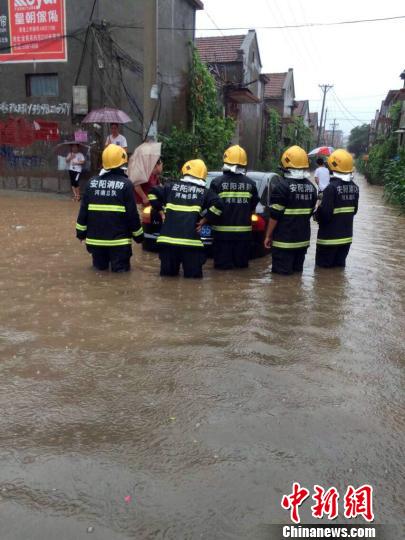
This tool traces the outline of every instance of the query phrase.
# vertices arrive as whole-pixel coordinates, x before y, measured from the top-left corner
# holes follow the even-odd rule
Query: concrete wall
[[[128,140],[129,152],[133,150],[142,140],[143,84],[142,68],[144,60],[143,25],[144,3],[150,0],[121,0],[117,2],[101,0],[97,3],[93,19],[97,24],[104,20],[107,25],[95,34],[90,30],[85,54],[82,59],[85,33],[90,16],[92,3],[81,0],[66,0],[67,35],[79,29],[83,32],[68,38],[68,62],[9,64],[0,64],[0,76],[3,82],[0,87],[0,122],[4,123],[11,118],[26,120],[30,127],[35,120],[53,122],[59,130],[61,140],[71,140],[84,116],[74,116],[71,109],[72,87],[75,83],[88,86],[89,110],[104,106],[115,106],[127,112],[133,121],[121,130]],[[190,42],[194,38],[195,9],[188,0],[158,0],[159,26],[173,28],[169,30],[161,29],[158,33],[158,60],[159,84],[161,93],[160,105],[157,109],[159,131],[168,132],[174,124],[186,124],[188,119],[187,106],[187,86],[191,53]],[[57,141],[36,141],[28,145],[0,145],[0,187],[14,187],[24,189],[69,190],[69,184],[65,179],[66,173],[57,173],[57,157],[54,151]],[[26,95],[26,74],[36,74],[57,73],[59,78],[59,96],[34,98]],[[93,143],[92,164],[95,171],[98,166],[100,152],[107,133],[107,125],[100,130],[86,124],[89,141]],[[14,107],[12,113],[2,103],[30,106],[68,104],[56,113],[47,114],[48,109],[37,108],[37,114],[30,114]],[[108,33],[122,54],[119,62]],[[83,63],[77,80],[81,58]],[[120,82],[121,72],[124,84]],[[98,67],[101,60],[103,67]]]

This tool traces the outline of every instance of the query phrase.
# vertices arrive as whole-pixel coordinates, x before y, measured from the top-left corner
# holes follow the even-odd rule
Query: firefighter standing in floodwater
[[[205,182],[207,175],[207,168],[204,162],[198,158],[185,163],[182,169],[183,179],[152,188],[148,196],[153,208],[160,211],[164,208],[165,214],[165,219],[157,242],[160,248],[161,276],[177,276],[182,265],[185,278],[203,278],[202,267],[206,260],[206,256],[203,243],[198,232],[201,226],[203,212],[205,214],[204,221],[213,222],[222,212],[222,205],[220,199],[210,190],[205,187]]]
[[[310,243],[310,218],[314,210],[317,199],[317,190],[308,178],[309,161],[306,151],[298,146],[292,146],[284,152],[281,158],[283,177],[274,184],[270,197],[270,218],[267,229],[264,244],[267,249],[272,248],[272,272],[287,275],[297,272],[302,272],[306,253]]]
[[[125,272],[130,270],[130,259],[132,255],[132,239],[139,243],[143,241],[143,232],[136,207],[132,183],[125,174],[123,167],[127,162],[127,155],[124,149],[111,143],[103,152],[102,157],[103,168],[105,172],[101,175],[90,180],[86,187],[77,221],[76,228],[77,237],[81,240],[85,240],[87,249],[92,255],[94,267],[99,270],[108,270],[110,263],[112,272]]]
[[[347,257],[352,241],[354,216],[358,211],[359,188],[353,181],[353,158],[350,153],[343,149],[337,149],[328,157],[328,166],[331,172],[330,184],[324,189],[322,201],[316,213],[316,217],[319,225],[316,254],[316,265],[324,268],[339,267],[345,267]]]
[[[249,259],[252,230],[252,215],[259,201],[256,183],[246,175],[247,155],[244,149],[236,145],[227,149],[224,154],[223,174],[212,181],[210,187],[219,196],[223,203],[223,212],[218,223],[213,226],[214,236],[213,251],[214,267],[218,269],[247,268],[249,264]]]

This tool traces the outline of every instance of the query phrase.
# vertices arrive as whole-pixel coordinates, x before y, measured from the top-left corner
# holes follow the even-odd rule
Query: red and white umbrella
[[[316,155],[325,156],[329,156],[334,150],[334,148],[329,146],[322,146],[311,150],[308,154],[308,156],[318,156]]]
[[[128,123],[133,121],[124,111],[114,108],[103,107],[105,108],[92,110],[86,116],[81,123],[110,123],[123,124]]]

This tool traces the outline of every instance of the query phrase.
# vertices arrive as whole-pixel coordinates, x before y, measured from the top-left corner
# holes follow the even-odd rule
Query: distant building
[[[310,127],[310,122],[309,101],[307,100],[302,100],[298,101],[295,101],[294,117],[295,116],[300,117],[303,119],[303,123],[308,127]]]
[[[295,106],[295,93],[293,69],[289,68],[288,72],[276,73],[268,73],[264,74],[265,83],[264,94],[265,111],[267,112],[271,109],[277,111],[281,119],[281,138],[286,145],[289,141],[286,138],[286,128],[293,118],[293,114]],[[267,128],[268,114],[264,114],[264,131],[266,134]]]
[[[325,146],[331,146],[337,148],[342,148],[344,145],[344,132],[341,130],[325,130],[325,132],[323,132],[323,142]]]
[[[59,142],[77,137],[90,143],[96,142],[93,163],[95,167],[106,133],[106,126],[80,125],[88,110],[107,106],[113,106],[124,110],[134,121],[122,128],[131,152],[143,139],[144,62],[148,52],[144,47],[144,24],[146,11],[150,8],[151,0],[123,0],[116,2],[100,0],[94,4],[93,22],[89,24],[93,2],[78,0],[54,0],[50,2],[32,2],[0,2],[0,66],[2,82],[0,89],[0,187],[30,189],[69,190],[65,172],[58,172],[55,145]],[[196,10],[203,9],[201,0],[158,0],[157,42],[159,67],[155,116],[158,120],[159,131],[167,132],[172,126],[188,123],[187,101],[189,70],[191,55],[190,41],[194,39],[195,18]]]
[[[396,103],[400,101],[403,102],[405,99],[405,88],[395,90],[389,90],[384,100],[382,101],[380,109],[376,114],[375,120],[373,126],[373,137],[374,141],[382,138],[386,136],[390,133],[391,127],[390,108]]]
[[[239,35],[202,37],[196,39],[196,46],[202,61],[206,63],[217,84],[219,99],[226,115],[232,117],[236,122],[236,128],[233,142],[239,144],[245,148],[248,154],[250,167],[254,167],[259,159],[262,140],[262,125],[264,84],[261,75],[261,62],[257,36],[255,30],[250,30],[247,34]]]

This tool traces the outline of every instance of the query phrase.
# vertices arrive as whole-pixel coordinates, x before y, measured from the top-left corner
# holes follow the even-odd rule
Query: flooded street
[[[279,506],[282,495],[290,492],[294,480],[311,489],[314,484],[338,488],[342,499],[347,486],[373,485],[376,524],[404,524],[405,460],[404,370],[405,366],[405,216],[384,202],[381,188],[367,185],[360,177],[360,211],[355,220],[354,240],[346,270],[314,270],[316,224],[303,276],[282,277],[270,274],[270,258],[253,261],[248,271],[215,273],[209,260],[203,281],[160,278],[157,256],[135,247],[131,274],[97,273],[91,269],[90,256],[74,235],[78,206],[68,198],[41,194],[0,192],[0,296],[0,540],[108,540],[151,539],[262,540],[270,538],[268,524],[289,523],[289,514]],[[302,523],[313,522],[308,503],[300,510]]]

